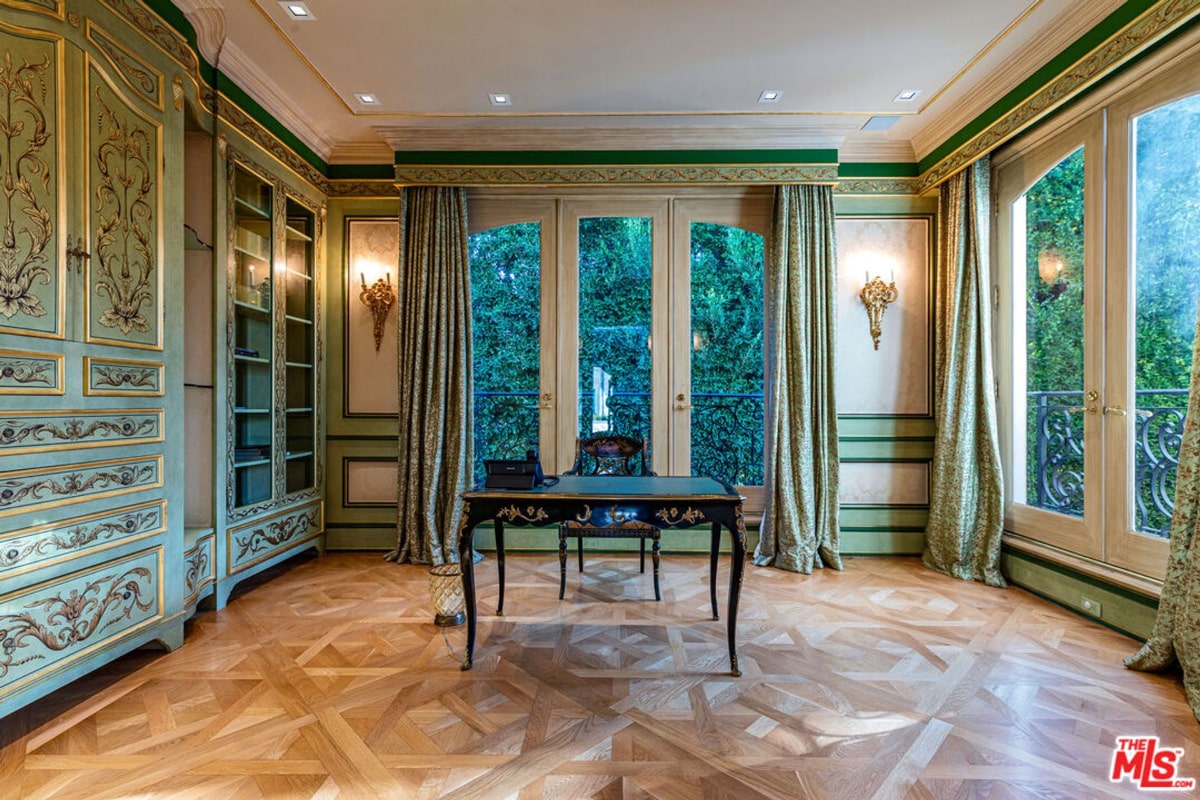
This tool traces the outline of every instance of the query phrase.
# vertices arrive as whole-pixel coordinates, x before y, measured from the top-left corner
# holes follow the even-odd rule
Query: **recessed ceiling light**
[[[758,101],[760,103],[778,103],[782,96],[782,91],[776,90],[764,90],[760,95]]]
[[[306,4],[297,0],[279,0],[279,3],[292,20],[305,21],[315,20],[316,18]]]
[[[510,106],[512,103],[511,95],[507,93],[489,93],[489,102],[494,106]]]
[[[862,131],[885,131],[891,128],[901,117],[897,115],[877,115],[869,118],[865,124],[861,128]]]
[[[894,102],[911,102],[920,94],[920,90],[910,89],[906,89],[897,94],[894,99]]]
[[[360,104],[367,105],[380,105],[380,102],[377,96],[372,93],[355,93],[354,96]]]

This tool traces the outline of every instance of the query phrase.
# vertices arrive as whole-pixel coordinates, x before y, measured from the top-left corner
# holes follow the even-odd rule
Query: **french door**
[[[1177,82],[1163,82],[1132,93],[1048,140],[1002,160],[996,178],[1002,444],[1006,463],[1007,529],[1078,554],[1158,579],[1164,575],[1200,285],[1200,260],[1189,245],[1200,233],[1200,162],[1193,149],[1200,131],[1200,95]]]
[[[1099,184],[1103,175],[1103,127],[1099,119],[1087,119],[1039,148],[1005,162],[997,174],[997,247],[999,265],[999,356],[1001,436],[1006,472],[1006,528],[1091,558],[1103,559],[1103,473],[1105,469],[1102,422],[1104,300],[1103,197]]]
[[[473,198],[470,212],[478,458],[512,457],[536,446],[548,471],[561,472],[571,466],[576,438],[607,431],[645,437],[649,441],[653,469],[660,474],[710,474],[738,484],[762,484],[763,398],[763,313],[762,244],[770,213],[767,197],[687,198],[620,196],[540,199]]]

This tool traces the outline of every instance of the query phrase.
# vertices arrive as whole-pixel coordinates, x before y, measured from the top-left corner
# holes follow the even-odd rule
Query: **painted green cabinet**
[[[127,18],[96,2],[43,1],[0,4],[0,693],[0,717],[134,647],[156,640],[171,648],[182,643],[185,583],[181,502],[183,478],[181,332],[173,320],[180,308],[182,95],[176,64],[144,40]]]

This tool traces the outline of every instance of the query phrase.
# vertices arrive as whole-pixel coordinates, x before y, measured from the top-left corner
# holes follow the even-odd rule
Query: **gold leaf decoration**
[[[124,334],[151,331],[150,323],[142,309],[146,306],[153,308],[155,300],[154,270],[155,185],[153,163],[154,138],[150,132],[119,118],[105,102],[98,86],[95,91],[98,112],[94,123],[101,142],[94,155],[100,181],[95,197],[98,222],[95,243],[95,256],[98,260],[95,294],[107,296],[110,305],[97,321],[101,326],[118,329]]]
[[[51,64],[49,56],[39,63],[15,64],[11,52],[6,51],[0,70],[0,172],[0,221],[0,316],[10,319],[18,315],[42,317],[48,312],[33,289],[34,284],[49,285],[53,279],[47,264],[47,249],[55,234],[48,201],[52,168],[42,155],[51,139],[45,108]]]

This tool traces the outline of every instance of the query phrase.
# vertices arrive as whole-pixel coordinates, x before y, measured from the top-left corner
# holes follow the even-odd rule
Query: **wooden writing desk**
[[[691,477],[632,477],[562,476],[555,485],[523,490],[481,488],[461,494],[462,520],[458,541],[467,619],[467,640],[461,669],[471,669],[476,638],[477,613],[473,563],[473,538],[476,525],[491,519],[495,527],[499,584],[498,614],[503,614],[504,586],[504,525],[553,526],[565,520],[612,525],[627,521],[646,522],[662,528],[688,528],[703,524],[711,525],[710,592],[714,620],[718,618],[715,582],[721,527],[731,531],[732,553],[726,624],[732,675],[740,676],[736,650],[736,618],[744,567],[746,537],[741,496],[731,487],[711,478]]]

